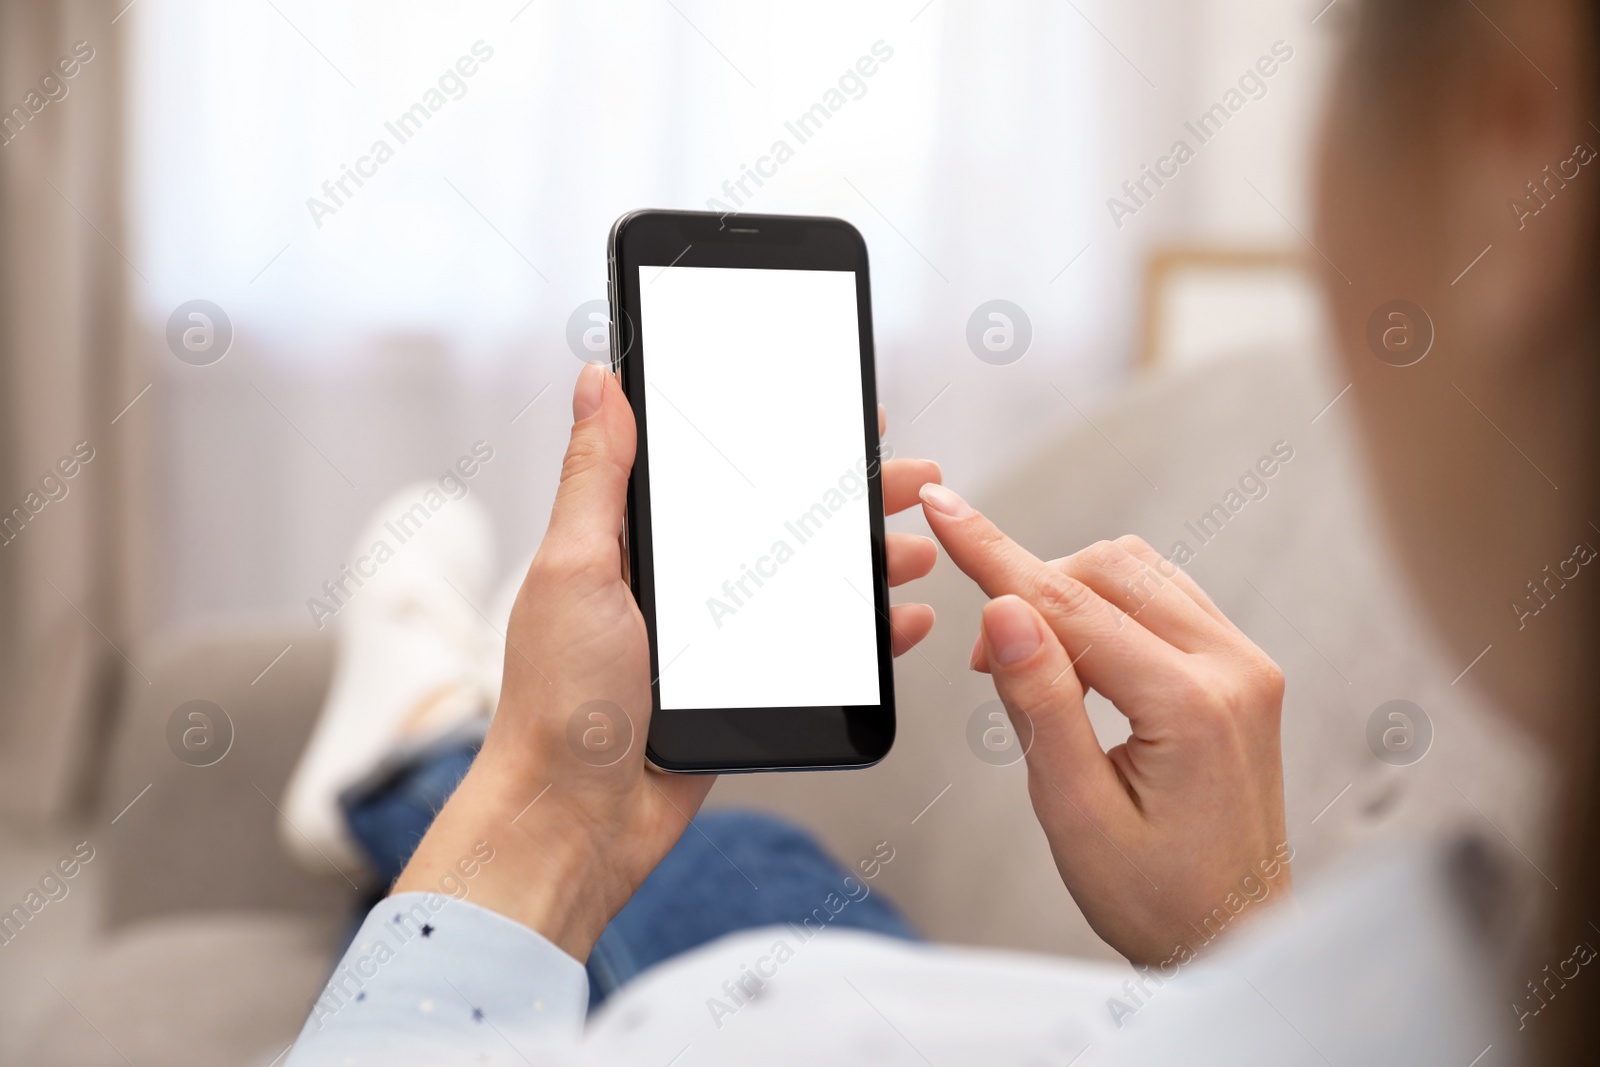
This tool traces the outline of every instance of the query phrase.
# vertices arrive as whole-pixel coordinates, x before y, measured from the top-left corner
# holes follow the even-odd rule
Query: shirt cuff
[[[285,1067],[311,1067],[326,1063],[394,1063],[399,1052],[416,1053],[422,1048],[503,1055],[575,1040],[583,1030],[589,991],[584,966],[535,931],[488,909],[436,893],[401,893],[384,899],[369,913],[313,1008]]]

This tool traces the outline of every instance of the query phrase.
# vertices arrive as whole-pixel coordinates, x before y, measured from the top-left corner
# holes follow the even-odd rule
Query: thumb
[[[1094,796],[1104,786],[1114,785],[1115,771],[1095,735],[1084,702],[1084,690],[1064,647],[1036,610],[1020,596],[1006,595],[991,601],[983,610],[981,642],[995,687],[1027,749],[1030,771],[1071,794]]]
[[[590,362],[580,374],[573,396],[574,423],[544,544],[560,552],[563,558],[618,568],[618,537],[625,519],[627,488],[635,454],[636,430],[633,413],[617,381],[604,364]]]

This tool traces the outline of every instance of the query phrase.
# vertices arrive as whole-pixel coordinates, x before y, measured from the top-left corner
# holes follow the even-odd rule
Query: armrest
[[[159,640],[140,660],[150,680],[131,674],[95,818],[86,834],[106,865],[106,925],[113,927],[156,915],[210,909],[265,909],[327,913],[347,906],[356,889],[331,866],[322,877],[301,871],[281,849],[276,829],[281,793],[320,711],[332,669],[334,640],[298,625],[221,624]],[[196,766],[179,758],[168,744],[168,724],[178,706],[195,699],[209,700],[225,710],[234,730],[230,748],[211,766]]]

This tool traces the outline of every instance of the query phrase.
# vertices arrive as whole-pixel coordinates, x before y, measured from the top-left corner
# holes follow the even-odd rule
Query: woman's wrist
[[[612,912],[602,888],[609,882],[599,861],[601,851],[593,837],[584,832],[582,822],[566,816],[559,803],[534,776],[503,767],[484,752],[441,811],[393,887],[392,892],[441,892],[446,885],[464,886],[456,895],[532,928],[578,961],[584,962]],[[471,861],[477,872],[469,880],[462,877],[462,863]]]

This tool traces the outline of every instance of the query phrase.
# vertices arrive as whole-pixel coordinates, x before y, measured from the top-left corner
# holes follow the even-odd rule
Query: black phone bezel
[[[875,764],[889,752],[896,732],[883,502],[878,458],[880,448],[867,248],[858,230],[837,218],[646,210],[625,214],[613,225],[608,242],[608,302],[611,313],[611,358],[635,415],[638,448],[629,486],[626,535],[630,582],[648,630],[653,704],[645,755],[658,768],[680,773],[859,768]],[[646,403],[647,341],[640,316],[639,271],[640,267],[693,266],[854,271],[856,278],[861,367],[864,456],[868,457],[868,491],[880,701],[878,705],[661,710],[659,647],[656,631]]]

